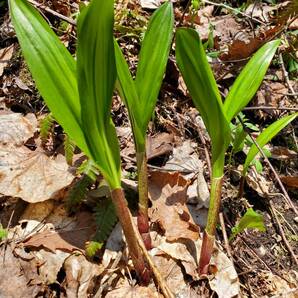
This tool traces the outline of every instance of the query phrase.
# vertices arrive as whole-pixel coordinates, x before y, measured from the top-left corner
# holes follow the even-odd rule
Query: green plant
[[[148,208],[148,179],[147,168],[146,145],[146,134],[147,128],[155,107],[166,66],[171,45],[174,19],[172,3],[167,1],[155,12],[151,18],[143,40],[135,79],[133,79],[121,50],[115,40],[115,46],[116,60],[118,79],[116,83],[116,87],[128,110],[133,133],[136,151],[138,178],[139,205],[138,226],[144,240],[147,248],[151,246],[149,237]]]
[[[212,169],[211,182],[210,205],[208,214],[207,225],[204,233],[199,265],[199,270],[200,274],[207,274],[210,260],[213,249],[218,214],[220,206],[221,192],[221,188],[224,174],[225,154],[231,140],[231,134],[230,123],[235,116],[245,107],[252,98],[260,85],[279,44],[279,40],[273,41],[266,44],[253,56],[238,76],[230,90],[223,104],[215,79],[209,66],[203,46],[198,34],[194,29],[181,28],[177,30],[176,39],[176,51],[177,63],[196,107],[199,110],[211,139],[212,151]]]
[[[0,241],[1,241],[6,238],[7,238],[8,234],[8,232],[6,228],[5,230],[2,226],[2,224],[0,224]]]
[[[131,215],[121,185],[120,156],[118,142],[114,126],[110,117],[110,110],[112,97],[116,76],[116,72],[113,37],[113,30],[114,0],[93,0],[81,13],[78,20],[78,35],[77,60],[74,59],[38,12],[24,0],[9,0],[10,11],[15,30],[26,61],[38,88],[54,117],[69,136],[84,153],[95,162],[110,187],[112,200],[124,232],[135,269],[139,277],[145,282],[150,278],[134,229]]]
[[[242,232],[246,229],[256,229],[262,232],[266,231],[265,224],[264,226],[263,216],[254,211],[252,208],[249,208],[239,221],[232,229],[232,233],[229,239],[230,240],[231,240],[238,234]]]

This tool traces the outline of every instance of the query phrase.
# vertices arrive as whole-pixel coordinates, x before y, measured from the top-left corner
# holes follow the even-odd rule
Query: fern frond
[[[75,150],[76,145],[75,144],[70,138],[67,134],[65,134],[64,143],[63,142],[64,147],[65,155],[66,160],[69,165],[72,165],[74,152]]]
[[[49,135],[51,132],[53,128],[54,122],[55,120],[52,114],[50,113],[40,121],[40,136],[43,143],[47,142]]]
[[[99,174],[99,170],[97,165],[92,160],[88,159],[89,160],[86,160],[78,167],[77,172],[79,174],[84,174],[88,176],[94,181],[96,180],[96,176],[100,175]]]
[[[103,245],[104,244],[96,241],[89,241],[91,242],[87,242],[86,245],[85,249],[87,256],[92,257],[96,254],[96,252],[102,248]]]
[[[104,199],[106,200],[101,200],[97,206],[95,208],[95,219],[97,226],[98,227],[95,235],[94,240],[100,243],[102,243],[107,240],[111,232],[117,221],[117,217],[116,213],[115,208],[111,200],[112,199]]]
[[[66,206],[68,211],[71,212],[75,212],[82,201],[85,199],[88,189],[94,182],[89,176],[85,175],[84,175],[76,181],[69,191],[67,196],[66,199],[67,201]]]

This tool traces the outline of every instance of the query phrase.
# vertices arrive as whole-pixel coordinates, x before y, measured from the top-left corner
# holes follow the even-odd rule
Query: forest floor
[[[248,143],[232,156],[226,168],[216,246],[213,258],[214,272],[205,279],[199,279],[196,271],[198,254],[201,243],[197,226],[204,228],[208,211],[210,140],[199,114],[194,107],[177,67],[173,44],[157,106],[148,130],[148,154],[150,174],[149,191],[151,201],[150,214],[153,248],[150,252],[157,267],[176,297],[298,297],[298,162],[297,121],[290,124],[266,146],[269,163],[260,155],[247,176],[243,196],[238,198],[241,168],[248,149]],[[78,150],[72,151],[60,126],[55,123],[36,88],[22,55],[9,15],[8,2],[0,0],[0,195],[0,297],[164,297],[153,280],[147,288],[138,285],[133,267],[128,255],[120,226],[110,209],[109,190],[99,174],[95,182],[78,170],[85,158]],[[201,1],[200,10],[191,12],[187,1],[174,1],[176,26],[193,26],[206,44],[209,60],[223,97],[251,55],[265,43],[278,37],[282,42],[259,90],[243,114],[244,121],[254,137],[271,123],[297,109],[298,87],[297,75],[298,71],[298,1]],[[115,33],[133,74],[137,66],[139,49],[150,17],[161,1],[157,0],[117,0],[115,4]],[[117,129],[121,149],[123,185],[132,211],[136,209],[137,191],[134,146],[126,109],[119,96],[115,93],[112,108],[112,116]],[[44,16],[67,48],[74,54],[76,42],[76,28],[74,24],[79,10],[79,0],[47,0],[36,2],[30,0]],[[266,231],[247,229],[229,241],[232,230],[249,207],[263,216]],[[95,241],[98,232],[106,220],[113,226],[102,245]],[[175,203],[168,203],[171,196],[176,198]],[[103,246],[95,252],[96,245]]]

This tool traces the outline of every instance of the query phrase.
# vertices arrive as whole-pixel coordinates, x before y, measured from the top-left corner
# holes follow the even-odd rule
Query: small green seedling
[[[121,50],[116,41],[115,42],[116,61],[118,77],[116,87],[128,110],[134,138],[136,152],[138,175],[139,209],[138,227],[144,239],[147,249],[151,246],[149,237],[148,208],[148,179],[147,168],[146,145],[146,133],[148,125],[154,111],[163,77],[165,72],[172,40],[174,20],[173,6],[171,2],[167,2],[157,9],[151,18],[141,46],[138,65],[135,79],[133,79]]]
[[[2,224],[0,224],[0,241],[1,241],[6,238],[7,238],[8,234],[8,232],[6,228],[5,230],[2,226]]]
[[[266,230],[263,219],[262,215],[256,212],[251,208],[249,208],[237,224],[232,229],[232,233],[229,239],[231,241],[238,234],[242,232],[246,229],[256,229],[262,232],[265,232]]]
[[[244,108],[253,97],[261,83],[279,44],[279,40],[272,41],[264,45],[250,60],[237,78],[230,90],[223,104],[216,82],[211,69],[208,63],[202,43],[198,34],[195,30],[187,28],[181,28],[177,30],[176,39],[176,51],[177,63],[194,102],[202,117],[211,139],[212,149],[212,173],[211,182],[210,205],[208,214],[207,225],[204,233],[199,265],[199,270],[200,274],[207,274],[214,243],[217,219],[220,206],[221,192],[221,188],[223,180],[225,159],[225,154],[230,143],[231,139],[230,121]]]
[[[121,223],[136,272],[145,283],[149,278],[147,267],[135,233],[131,216],[121,185],[120,153],[115,129],[110,116],[111,101],[117,74],[115,60],[113,34],[114,0],[93,0],[81,13],[78,20],[78,35],[77,60],[74,59],[38,12],[24,0],[9,0],[12,21],[26,61],[34,79],[37,87],[54,117],[60,124],[68,135],[85,154],[95,162],[110,187],[112,200],[115,206],[116,212]]]
[[[270,125],[265,129],[263,131],[256,139],[256,143],[262,148],[274,137],[284,128],[295,119],[298,115],[298,113],[294,113],[294,114],[289,115],[282,118],[276,121]],[[259,152],[258,147],[254,144],[253,144],[250,149],[247,155],[244,165],[243,169],[242,176],[245,176],[251,163],[252,163],[255,157]]]

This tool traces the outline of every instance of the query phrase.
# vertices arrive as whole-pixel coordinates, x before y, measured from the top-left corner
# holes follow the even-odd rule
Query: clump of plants
[[[147,127],[155,107],[171,47],[174,19],[172,3],[167,2],[154,13],[149,23],[141,48],[136,75],[133,79],[121,50],[113,36],[114,0],[93,0],[80,14],[78,21],[78,38],[76,59],[74,59],[38,12],[24,0],[9,0],[11,16],[22,50],[37,87],[55,119],[63,128],[70,138],[90,159],[100,171],[109,186],[114,207],[124,232],[131,257],[137,274],[142,282],[148,283],[150,276],[150,270],[142,251],[138,233],[135,229],[131,214],[121,186],[121,171],[119,147],[114,125],[110,116],[112,97],[115,86],[127,107],[134,137],[137,161],[139,201],[138,228],[148,249],[151,247],[149,232],[148,205],[148,177],[146,151],[146,135]],[[250,60],[237,78],[223,103],[215,80],[207,60],[204,48],[197,32],[191,29],[179,28],[176,35],[176,51],[177,63],[194,102],[202,117],[211,139],[212,151],[212,167],[210,204],[206,229],[204,233],[199,265],[199,274],[207,274],[214,243],[218,212],[220,207],[221,191],[224,176],[225,156],[229,146],[233,146],[231,124],[233,120],[249,102],[253,97],[260,85],[279,45],[279,40],[272,41],[264,45]],[[297,113],[282,118],[265,129],[256,140],[261,147],[296,117]],[[259,150],[254,144],[248,153],[243,172],[243,176]],[[96,243],[90,247],[90,253],[99,247]],[[245,225],[245,220],[238,227],[240,231]],[[86,179],[84,186],[89,185]]]

